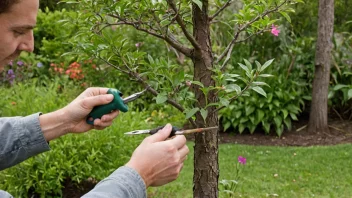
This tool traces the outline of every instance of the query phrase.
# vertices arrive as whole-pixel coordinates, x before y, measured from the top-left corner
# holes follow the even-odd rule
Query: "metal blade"
[[[145,134],[149,134],[150,130],[137,130],[133,131],[124,133],[126,135],[132,135]]]
[[[123,99],[123,102],[126,104],[130,102],[135,100],[141,96],[139,95],[141,95],[146,91],[148,90],[146,89],[140,92],[136,93],[135,93]]]

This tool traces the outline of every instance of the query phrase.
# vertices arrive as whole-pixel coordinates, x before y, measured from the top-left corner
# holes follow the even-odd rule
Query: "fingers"
[[[152,142],[158,142],[166,140],[169,136],[171,132],[172,128],[171,124],[167,124],[164,128],[160,130],[156,133],[153,135],[147,138]]]
[[[110,88],[94,87],[90,87],[92,88],[87,88],[82,94],[82,95],[87,97],[92,96],[96,96],[106,94],[109,89]]]
[[[181,161],[184,161],[185,157],[188,155],[189,151],[189,149],[187,145],[184,145],[181,149],[177,150],[179,151],[180,158],[184,160]]]
[[[113,111],[109,114],[104,115],[101,117],[101,121],[104,122],[109,122],[113,120],[119,115],[119,111],[117,110],[115,111]]]
[[[186,141],[186,139],[184,135],[176,135],[175,137],[169,140],[168,141],[172,143],[177,149],[181,149],[184,145],[185,147]]]
[[[105,94],[103,95],[99,95],[85,98],[82,100],[81,100],[80,104],[82,108],[91,110],[92,109],[96,106],[107,104],[111,102],[113,100],[114,96],[111,94]]]

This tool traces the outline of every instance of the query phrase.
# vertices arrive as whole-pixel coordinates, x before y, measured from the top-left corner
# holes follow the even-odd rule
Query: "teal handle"
[[[103,115],[108,114],[112,111],[116,110],[120,110],[122,112],[127,112],[128,110],[128,106],[123,102],[122,95],[123,95],[119,90],[110,88],[107,93],[110,94],[112,94],[114,97],[113,101],[108,104],[94,107],[92,111],[89,114],[86,121],[88,124],[92,124],[93,125],[95,119],[100,119]]]

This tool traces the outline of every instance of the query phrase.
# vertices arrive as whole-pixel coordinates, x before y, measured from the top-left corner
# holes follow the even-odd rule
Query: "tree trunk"
[[[328,121],[328,98],[330,75],[331,56],[332,42],[332,38],[334,30],[334,0],[319,0],[319,10],[318,33],[318,37],[315,55],[315,74],[313,83],[312,104],[310,112],[308,127],[309,132],[317,133],[321,132],[325,133],[329,132]]]
[[[194,179],[193,177],[194,184],[193,191],[195,198],[214,198],[218,197],[218,180],[219,176],[218,155],[218,131],[213,132],[200,133],[195,135],[194,160]],[[193,27],[194,25],[193,33],[196,40],[200,46],[200,49],[194,51],[196,58],[193,59],[194,67],[194,80],[199,81],[206,87],[211,86],[215,86],[215,82],[211,77],[213,72],[210,70],[213,66],[213,60],[210,36],[210,24],[208,18],[208,1],[203,1],[203,8],[201,11],[197,5],[193,5]],[[202,117],[199,113],[196,116],[196,123],[198,127],[218,126],[218,113],[208,114],[205,122]],[[208,103],[212,103],[218,100],[214,92],[210,92],[208,96],[204,95],[200,89],[196,88],[195,93],[199,108],[206,107],[206,97],[207,97]],[[214,111],[214,107],[208,108],[208,112]]]
[[[331,58],[332,42],[334,19],[334,0],[319,0],[318,37],[316,46],[315,65],[315,76],[313,82],[312,102],[308,127],[309,132],[317,133],[322,132],[326,133],[329,132],[328,123],[328,93],[330,73]]]

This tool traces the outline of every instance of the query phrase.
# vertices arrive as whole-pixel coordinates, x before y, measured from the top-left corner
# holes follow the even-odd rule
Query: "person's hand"
[[[113,100],[114,96],[111,94],[107,94],[108,88],[88,88],[83,92],[74,100],[68,105],[62,109],[67,119],[67,123],[70,127],[69,128],[69,132],[74,133],[78,133],[85,132],[89,130],[94,128],[98,130],[101,130],[111,125],[114,118],[118,117],[119,111],[114,111],[110,113],[105,115],[100,119],[94,119],[94,125],[87,124],[86,121],[87,116],[92,110],[96,106],[107,104]]]
[[[186,144],[186,138],[182,135],[178,135],[171,139],[167,139],[171,133],[172,127],[169,123],[164,128],[155,134],[144,139],[144,140],[137,148],[134,152],[130,160],[126,165],[127,166],[136,170],[142,177],[147,187],[152,186],[160,186],[169,183],[177,178],[183,166],[183,163],[187,156],[189,150]]]

